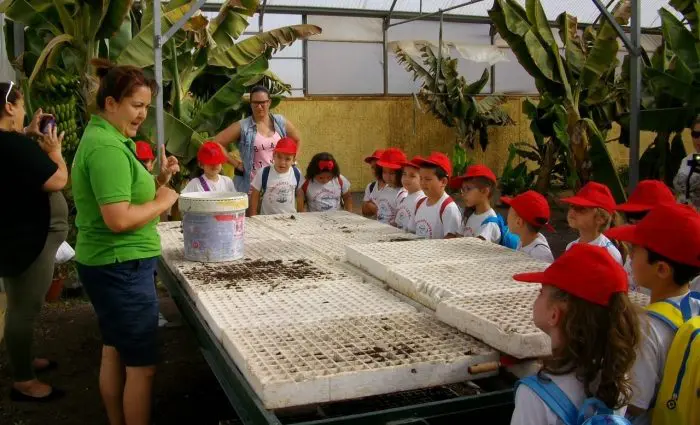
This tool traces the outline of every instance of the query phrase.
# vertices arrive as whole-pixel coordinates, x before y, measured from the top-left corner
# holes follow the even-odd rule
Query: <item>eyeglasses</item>
[[[269,98],[268,100],[262,101],[251,101],[252,106],[255,107],[259,107],[264,106],[270,102]]]
[[[696,131],[694,130],[690,132],[692,133],[691,134],[692,138],[700,138],[700,131]]]
[[[5,101],[6,105],[9,101],[9,96],[12,91],[12,89],[15,83],[13,82],[15,81],[10,81],[9,83],[9,87],[7,92],[5,96]]]

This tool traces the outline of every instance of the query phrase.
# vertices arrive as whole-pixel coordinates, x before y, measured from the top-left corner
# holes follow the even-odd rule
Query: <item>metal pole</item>
[[[490,89],[492,95],[496,92],[496,85],[495,80],[496,68],[494,63],[490,68],[491,68],[490,73],[491,73],[490,78]],[[495,39],[496,31],[495,26],[491,25],[489,30],[490,34],[490,42],[491,46],[495,46]]]
[[[308,83],[308,75],[309,69],[308,62],[308,40],[304,39],[302,43],[302,54],[303,60],[302,64],[303,68],[303,91],[305,97],[309,94]],[[302,24],[307,24],[308,18],[305,13],[302,17]]]
[[[389,26],[389,16],[386,16],[383,21],[383,58],[383,92],[385,96],[388,95],[389,78],[388,73],[388,38],[387,33]]]
[[[391,19],[391,17],[393,13],[395,6],[397,2],[397,0],[393,0],[393,1],[389,10],[388,16],[387,14],[388,19]]]
[[[268,0],[263,0],[263,3],[260,9],[259,16],[259,32],[262,33],[263,31],[263,21],[266,7],[267,1]]]
[[[445,9],[441,9],[436,12],[421,15],[392,24],[387,26],[390,27],[399,25],[430,17],[444,14],[446,12],[459,8],[484,1],[485,0],[472,0],[467,2],[456,5]],[[441,18],[442,21],[442,15]]]
[[[163,43],[161,32],[161,15],[160,0],[153,0],[153,18],[154,40],[154,69],[155,79],[158,86],[158,91],[156,97],[156,123],[157,153],[156,157],[157,163],[155,170],[160,170],[160,160],[165,149],[164,145],[165,141],[164,134],[164,112],[163,89],[163,74],[162,55]]]
[[[436,71],[435,82],[435,86],[433,90],[434,93],[438,93],[438,86],[441,73],[442,50],[443,36],[443,18],[444,14],[440,13],[439,33],[438,42],[438,50]]]
[[[641,75],[641,24],[640,17],[641,11],[640,0],[632,0],[631,23],[631,43],[635,50],[630,51],[631,56],[630,67],[630,82],[631,86],[630,101],[630,130],[629,188],[630,193],[636,186],[639,180],[640,140],[639,115],[640,113],[642,76]]]

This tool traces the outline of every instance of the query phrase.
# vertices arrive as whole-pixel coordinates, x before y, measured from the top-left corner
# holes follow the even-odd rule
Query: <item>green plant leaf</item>
[[[55,37],[48,43],[42,52],[37,62],[32,71],[27,84],[31,87],[34,80],[43,67],[45,61],[49,55],[53,50],[58,48],[61,44],[66,43],[70,43],[73,41],[73,37],[67,34],[63,34]]]
[[[128,45],[132,38],[132,24],[130,16],[127,14],[121,26],[116,34],[109,39],[109,44],[110,48],[109,50],[110,60],[116,61],[119,56],[124,49]]]
[[[314,25],[303,24],[283,27],[257,34],[227,48],[214,47],[211,51],[208,58],[208,64],[214,66],[219,66],[231,68],[248,64],[264,54],[270,49],[277,51],[299,40],[321,33],[321,28]]]
[[[698,41],[688,29],[671,13],[663,8],[658,11],[662,22],[662,29],[664,37],[664,41],[669,48],[684,62],[689,66],[698,65],[698,53],[696,45]],[[695,72],[699,72],[696,68]]]
[[[207,28],[210,35],[220,49],[226,49],[232,46],[249,25],[248,19],[253,16],[259,5],[259,0],[235,1],[230,0],[222,5],[217,16],[212,20]]]
[[[95,37],[99,39],[104,38],[110,39],[110,50],[111,48],[111,38],[123,30],[125,20],[128,20],[130,27],[130,19],[129,14],[134,0],[110,0],[108,8]]]
[[[195,158],[199,148],[204,141],[202,137],[189,126],[168,113],[164,111],[165,136],[165,144],[167,151],[181,159],[181,162],[186,163]],[[151,140],[156,140],[155,123],[155,117],[156,111],[154,106],[150,106],[147,118],[142,125],[140,132],[147,136]]]
[[[592,180],[604,184],[609,187],[618,204],[626,201],[626,193],[625,189],[622,185],[613,160],[610,156],[604,137],[599,131],[593,121],[589,119],[584,119],[588,129],[589,151],[590,158],[592,165]]]
[[[56,36],[64,33],[63,29],[56,25],[55,22],[61,22],[52,0],[6,0],[0,3],[0,13],[4,13],[10,20],[21,23],[29,27],[37,29],[48,29]]]
[[[607,19],[604,19],[597,33],[594,41],[589,53],[586,58],[580,78],[580,83],[583,88],[588,88],[600,82],[601,77],[617,66],[618,62],[616,56],[619,50],[618,35],[614,28]],[[623,2],[619,4],[614,12],[614,16],[617,23],[624,26],[628,24],[631,12],[630,6]]]

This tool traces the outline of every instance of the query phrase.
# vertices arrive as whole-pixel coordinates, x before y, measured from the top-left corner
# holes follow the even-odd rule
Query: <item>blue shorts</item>
[[[152,258],[100,266],[77,265],[78,274],[97,315],[104,345],[115,347],[124,365],[132,367],[151,366],[157,363],[158,302],[154,281],[156,258]]]

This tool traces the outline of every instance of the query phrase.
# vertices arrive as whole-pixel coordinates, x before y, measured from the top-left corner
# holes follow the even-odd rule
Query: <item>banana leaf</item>
[[[109,39],[114,36],[117,32],[122,30],[125,20],[128,20],[129,26],[131,25],[129,14],[134,0],[110,0],[108,8],[97,33],[96,38],[100,39],[105,38]]]
[[[595,40],[586,58],[580,79],[583,88],[588,88],[599,83],[602,76],[612,68],[613,70],[617,65],[618,61],[616,57],[619,48],[617,32],[607,19],[604,19],[596,35]],[[625,3],[620,3],[614,13],[615,20],[621,25],[626,25],[629,21],[631,10]]]
[[[692,33],[670,12],[662,8],[658,11],[661,17],[664,42],[677,57],[691,68],[699,63],[699,58],[697,49],[698,39],[694,37]],[[700,72],[696,67],[694,73]]]
[[[599,131],[593,121],[589,119],[583,119],[588,128],[588,138],[590,147],[589,152],[592,172],[591,176],[592,180],[606,185],[611,191],[617,203],[621,203],[625,201],[627,197],[625,189],[621,182],[616,168],[607,148],[604,137]]]
[[[10,20],[24,24],[26,26],[37,29],[48,29],[55,35],[60,35],[64,33],[63,29],[56,25],[55,22],[60,22],[60,18],[52,0],[6,0],[0,4],[0,13],[4,13]]]
[[[122,24],[116,34],[109,38],[109,59],[115,62],[119,56],[128,45],[132,38],[132,22],[131,17],[127,14],[124,19]]]
[[[210,23],[208,27],[208,32],[219,48],[225,49],[232,46],[245,30],[249,26],[248,19],[253,16],[259,5],[259,0],[236,1],[230,0],[221,6],[219,13]]]
[[[196,155],[199,148],[204,141],[202,137],[189,126],[185,123],[179,120],[169,113],[164,112],[165,141],[165,145],[168,152],[177,157],[184,163],[191,161]],[[140,132],[151,140],[156,140],[156,128],[155,119],[156,111],[154,106],[150,106],[148,116],[140,128]]]
[[[257,34],[238,43],[234,44],[227,48],[218,46],[212,49],[209,54],[208,61],[209,65],[233,68],[251,63],[266,52],[269,48],[278,51],[300,39],[304,39],[317,34],[321,34],[321,28],[314,25],[303,24],[278,28],[273,30]]]
[[[696,38],[700,39],[700,26],[698,20],[699,13],[698,12],[698,4],[696,0],[670,0],[669,5],[675,9],[682,14],[685,19],[689,24],[695,37]]]
[[[74,39],[71,35],[66,34],[62,34],[53,38],[46,46],[39,57],[36,64],[33,69],[28,82],[29,86],[31,87],[34,80],[38,74],[41,70],[47,57],[51,54],[53,50],[58,48],[63,44],[68,43],[72,43]]]

